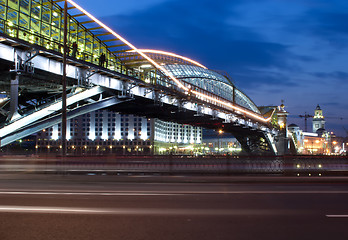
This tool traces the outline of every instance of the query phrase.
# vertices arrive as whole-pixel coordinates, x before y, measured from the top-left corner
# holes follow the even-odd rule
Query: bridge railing
[[[209,105],[214,109],[218,109],[228,114],[233,114],[240,117],[241,118],[246,120],[248,119],[251,121],[260,123],[260,121],[254,119],[250,116],[248,116],[244,113],[233,109],[219,102],[223,102],[227,104],[229,103],[233,106],[248,111],[254,115],[256,115],[260,117],[262,117],[262,115],[258,114],[247,108],[225,98],[192,84],[185,81],[183,81],[184,85],[188,88],[209,97],[202,97],[198,95],[194,95],[190,94],[191,98],[195,98],[203,104],[207,104]],[[271,124],[267,123],[261,122],[261,124],[266,126],[270,128],[272,128]]]
[[[63,50],[63,46],[61,40],[49,37],[45,35],[11,23],[8,21],[0,18],[0,32],[14,39],[19,39],[30,44],[37,45],[55,53],[62,56]],[[105,68],[111,71],[114,71],[131,77],[138,78],[138,79],[151,84],[168,88],[179,91],[181,90],[172,82],[164,74],[157,70],[153,70],[145,75],[141,74],[136,68],[128,68],[119,63],[115,56],[110,54],[105,58],[107,59]],[[94,64],[96,68],[100,67],[99,58],[100,57],[88,51],[81,51],[77,53],[76,59]],[[71,57],[73,50],[72,46],[68,46],[68,55]]]
[[[318,176],[330,174],[331,175],[340,175],[344,174],[348,175],[348,156],[342,156],[320,155],[300,155],[296,156],[288,156],[284,157],[285,169],[286,173],[290,175],[305,176]]]
[[[206,104],[214,109],[218,109],[228,114],[232,113],[244,119],[249,119],[254,121],[259,122],[259,121],[247,116],[244,113],[234,110],[227,106],[221,103],[222,102],[226,103],[226,104],[230,103],[232,105],[241,109],[243,109],[261,117],[263,116],[247,108],[227,99],[216,94],[208,91],[184,80],[181,81],[185,87],[196,92],[198,92],[205,96],[204,97],[187,92],[187,97],[193,100],[197,100],[202,104]],[[154,84],[152,85],[161,86],[170,89],[178,93],[184,94],[185,92],[175,84],[171,81],[163,73],[158,71],[156,80],[150,83]],[[261,123],[270,127],[272,126],[266,123]]]
[[[50,37],[43,34],[38,33],[16,25],[7,25],[8,21],[4,20],[5,19],[0,19],[0,32],[5,34],[10,37],[19,39],[29,43],[43,47],[48,50],[55,51],[58,55],[62,55],[63,51],[63,46],[62,42],[56,39]],[[117,72],[128,75],[136,76],[133,69],[127,69],[119,63],[117,61],[113,56],[110,55],[107,57],[108,61],[106,68],[111,70]],[[76,60],[77,59],[91,63],[99,66],[99,56],[94,55],[88,51],[78,52]],[[73,49],[71,46],[67,46],[68,57],[72,55]]]
[[[0,1],[0,31],[10,37],[23,40],[31,44],[35,44],[45,48],[59,53],[63,53],[63,9],[55,3],[47,1],[43,3],[31,0],[24,0],[20,1],[14,0]],[[68,13],[68,51],[70,56],[73,55],[78,59],[98,65],[100,64],[99,58],[103,52],[106,56],[106,67],[111,70],[121,73],[134,75],[134,69],[127,69],[116,56],[109,50],[107,45]],[[76,42],[76,48],[72,45]]]
[[[45,2],[45,6],[36,2],[30,5],[29,2],[33,0],[27,0],[19,4],[20,1],[9,0],[7,1],[0,1],[0,32],[14,39],[19,39],[30,44],[37,45],[62,56],[63,50],[63,9],[58,5],[53,3]],[[115,53],[113,53],[103,41],[90,31],[74,18],[68,14],[68,42],[67,46],[68,56],[83,61],[91,63],[97,66],[129,76],[145,81],[145,76],[142,75],[138,69],[125,66]],[[162,85],[170,88],[172,84],[164,78],[167,78],[154,69],[150,75],[151,83]],[[105,55],[105,62],[101,64],[100,57],[103,52]],[[46,9],[47,14],[41,14],[42,7]],[[76,43],[75,48],[72,44]]]
[[[204,174],[235,175],[251,174],[262,175],[262,174],[283,176],[304,177],[341,176],[348,176],[348,156],[320,156],[313,158],[310,156],[288,156],[266,157],[256,156],[252,157],[248,156],[202,156],[198,157],[190,156],[92,156],[70,156],[65,158],[49,155],[44,156],[0,156],[0,172],[27,172],[38,173],[63,172],[83,174],[88,173],[117,175],[118,174]]]

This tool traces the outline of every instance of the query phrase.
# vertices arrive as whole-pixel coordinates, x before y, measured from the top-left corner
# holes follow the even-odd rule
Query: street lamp
[[[223,131],[224,130],[220,129],[218,131],[218,151],[220,154],[221,147],[221,143],[220,138],[223,133]]]
[[[66,140],[67,126],[67,104],[66,83],[66,78],[67,58],[67,7],[67,0],[65,0],[64,3],[64,17],[63,38],[63,67],[62,88],[62,122],[61,127],[62,125],[62,132],[61,130],[62,136],[61,142],[62,144],[62,156],[65,157],[67,152],[67,144]]]
[[[334,146],[332,149],[335,154],[336,152],[337,147],[336,149],[336,147],[337,141],[333,141],[332,143]]]

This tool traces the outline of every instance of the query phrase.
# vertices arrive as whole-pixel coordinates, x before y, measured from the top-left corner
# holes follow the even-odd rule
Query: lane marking
[[[0,192],[0,195],[61,195],[90,196],[156,196],[185,195],[182,193],[165,193],[145,192],[34,192],[14,191],[11,191],[7,192]]]
[[[52,207],[40,207],[20,206],[0,206],[0,212],[12,212],[31,213],[29,212],[36,213],[83,213],[88,214],[86,213],[93,214],[101,214],[105,213],[105,210],[88,209],[76,208],[72,208],[64,207],[66,208]]]
[[[348,218],[348,215],[326,215],[326,217],[331,218]]]
[[[89,196],[162,196],[185,195],[214,194],[216,195],[221,194],[348,194],[348,191],[332,191],[334,190],[328,191],[193,191],[195,192],[189,191],[162,191],[158,192],[152,191],[111,191],[107,192],[103,191],[96,191],[86,192],[82,191],[70,192],[58,191],[60,190],[54,191],[47,191],[43,190],[39,191],[6,191],[0,190],[0,195],[58,195]]]
[[[86,208],[64,207],[54,207],[46,206],[48,207],[36,206],[0,206],[0,212],[13,213],[24,213],[47,214],[87,214],[130,215],[170,215],[179,216],[183,215],[187,216],[222,216],[259,215],[263,216],[268,215],[292,215],[297,214],[292,210],[286,210],[258,209],[199,209],[171,208],[103,208]]]

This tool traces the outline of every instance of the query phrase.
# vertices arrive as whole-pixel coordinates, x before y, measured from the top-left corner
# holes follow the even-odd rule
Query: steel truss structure
[[[138,49],[125,39],[71,0],[67,0],[68,4],[68,63],[79,69],[78,76],[70,78],[69,91],[73,90],[75,85],[87,89],[97,85],[101,82],[90,80],[95,73],[106,75],[112,78],[124,81],[122,91],[117,98],[121,99],[128,96],[132,97],[133,88],[145,85],[144,96],[151,93],[155,102],[162,102],[160,96],[173,96],[176,102],[180,102],[179,107],[187,102],[192,102],[196,103],[195,111],[200,115],[215,111],[233,116],[241,121],[252,123],[250,129],[257,129],[266,133],[261,135],[261,142],[268,141],[270,131],[273,127],[271,123],[272,115],[264,117],[249,97],[236,87],[231,79],[225,75],[208,69],[196,61],[171,53],[152,50],[146,50]],[[63,0],[0,0],[0,41],[15,48],[19,46],[25,46],[26,56],[20,55],[16,61],[16,68],[2,79],[2,83],[11,80],[11,87],[3,86],[6,93],[13,96],[21,94],[22,89],[18,89],[18,85],[26,85],[31,92],[51,92],[51,94],[34,100],[35,107],[41,99],[46,103],[47,99],[61,92],[60,81],[44,82],[32,77],[37,70],[31,61],[39,56],[61,62],[63,50]],[[16,109],[17,102],[12,100],[11,110],[7,117],[9,122],[22,118],[16,114],[22,109]],[[0,105],[0,110],[4,111],[5,104],[9,104],[10,99],[5,99]],[[30,78],[34,79],[35,86],[29,87]],[[233,124],[240,125],[235,120]],[[40,72],[41,76],[46,72]]]

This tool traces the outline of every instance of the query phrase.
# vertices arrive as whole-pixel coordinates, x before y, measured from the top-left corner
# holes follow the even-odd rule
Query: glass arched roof
[[[200,88],[215,94],[224,98],[241,106],[260,114],[260,112],[256,105],[252,102],[250,98],[246,96],[243,92],[236,88],[230,79],[214,71],[207,69],[202,68],[198,66],[193,65],[179,64],[168,64],[164,66],[172,75],[178,79],[185,81]],[[235,95],[233,98],[233,91]]]

